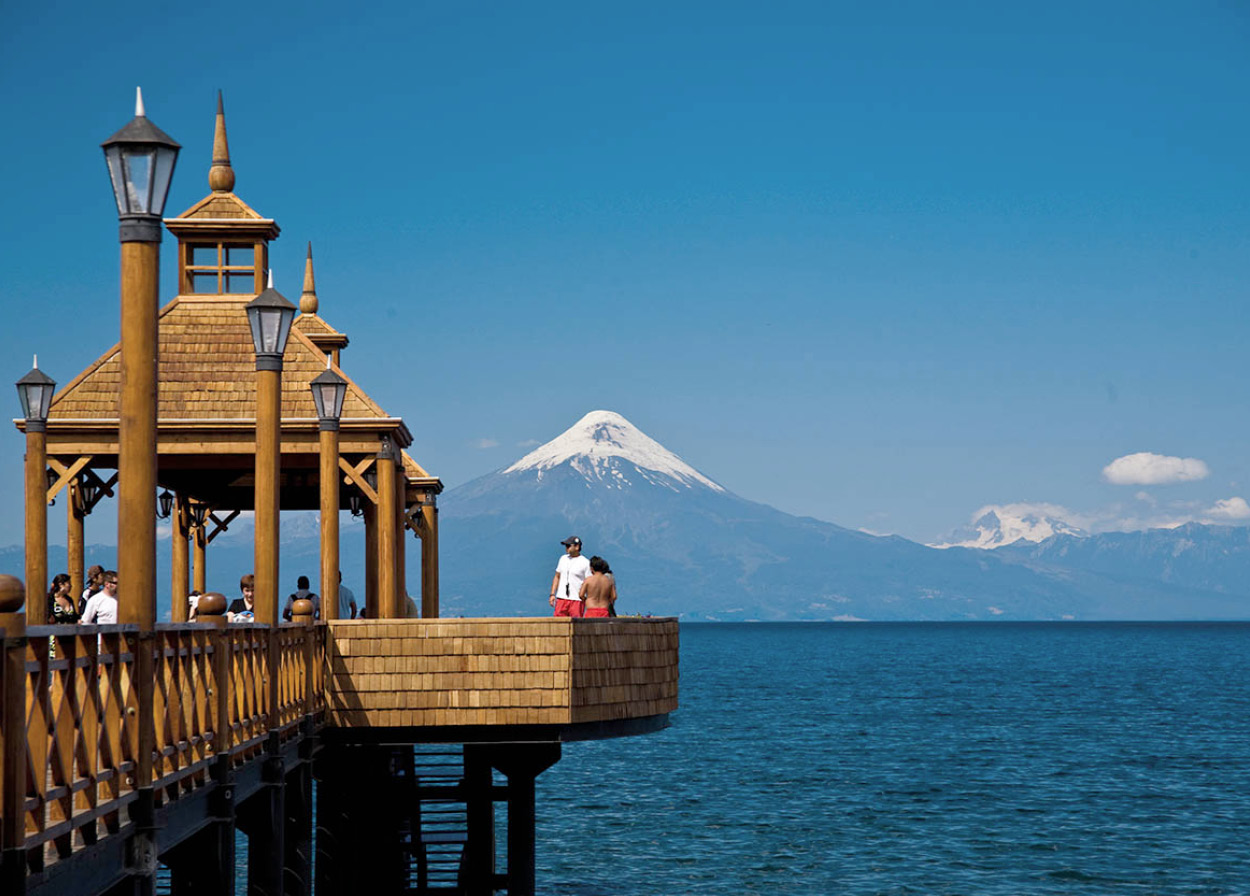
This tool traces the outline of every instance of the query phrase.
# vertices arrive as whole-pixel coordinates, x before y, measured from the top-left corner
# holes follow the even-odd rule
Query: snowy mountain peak
[[[1062,518],[1071,514],[1065,508],[1044,504],[1016,503],[1004,505],[987,505],[976,512],[971,523],[952,534],[946,543],[930,546],[939,548],[958,547],[992,549],[1019,541],[1038,543],[1056,535],[1064,534],[1076,537],[1087,537],[1087,532]]]
[[[700,485],[723,493],[723,488],[687,464],[679,457],[646,435],[621,415],[607,410],[596,410],[587,414],[561,435],[537,448],[504,470],[504,474],[536,471],[541,479],[543,472],[566,463],[588,479],[597,479],[620,488],[632,484],[630,473],[634,470],[647,481],[669,487]]]

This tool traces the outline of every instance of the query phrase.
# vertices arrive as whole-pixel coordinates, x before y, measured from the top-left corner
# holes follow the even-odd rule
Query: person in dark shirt
[[[254,575],[249,574],[242,577],[240,581],[241,597],[232,601],[227,610],[227,618],[228,622],[248,623],[255,622],[254,603]]]

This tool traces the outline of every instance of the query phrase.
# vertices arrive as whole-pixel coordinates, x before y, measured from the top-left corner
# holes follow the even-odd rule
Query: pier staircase
[[[397,781],[412,797],[411,810],[401,835],[401,841],[408,856],[408,893],[461,893],[468,833],[468,810],[464,789],[464,748],[459,745],[417,745],[402,755],[395,770]]]

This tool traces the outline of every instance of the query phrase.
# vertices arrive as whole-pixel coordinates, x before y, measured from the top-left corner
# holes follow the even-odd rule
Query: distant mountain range
[[[605,556],[618,579],[620,612],[678,616],[690,620],[1154,620],[1250,618],[1250,529],[1189,524],[1178,528],[1086,536],[1056,518],[1018,519],[989,512],[977,520],[965,541],[996,549],[924,546],[896,536],[875,536],[811,518],[797,517],[735,495],[612,412],[595,411],[512,465],[444,493],[440,500],[441,608],[443,616],[547,615],[547,594],[563,538],[574,533],[584,540],[586,553]],[[208,548],[209,589],[235,594],[238,578],[252,566],[251,527],[241,521]],[[285,594],[302,572],[317,582],[319,544],[314,515],[283,516],[282,581]],[[345,517],[341,552],[345,580],[363,602],[363,530]],[[168,540],[159,543],[161,615],[168,614]],[[21,575],[22,549],[0,548],[0,571]],[[413,597],[418,596],[417,545],[410,540],[408,569]],[[114,547],[89,547],[87,562],[114,563]],[[64,569],[64,548],[53,548],[50,569]],[[1022,529],[1039,541],[1011,540],[1012,531]]]
[[[442,603],[445,614],[545,613],[547,589],[565,534],[581,535],[589,552],[604,555],[618,576],[621,611],[680,615],[691,620],[856,619],[873,620],[1250,618],[1250,530],[1195,526],[1124,536],[1073,537],[1074,529],[1057,520],[1027,521],[1062,533],[1039,543],[990,551],[956,547],[937,550],[897,537],[874,536],[810,518],[797,517],[736,496],[610,411],[596,411],[510,466],[445,493],[441,501]],[[1144,575],[1140,551],[1163,552],[1162,543],[1195,560],[1173,564],[1166,575]],[[1217,572],[1201,575],[1207,543],[1212,551],[1231,550]]]

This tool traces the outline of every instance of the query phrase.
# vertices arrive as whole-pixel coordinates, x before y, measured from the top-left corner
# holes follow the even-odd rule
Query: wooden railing
[[[134,626],[31,626],[21,637],[3,639],[5,676],[20,675],[21,681],[4,682],[6,719],[18,717],[7,704],[25,697],[24,738],[14,738],[7,723],[1,742],[5,768],[0,783],[0,807],[5,808],[4,845],[26,850],[31,867],[36,870],[120,828],[123,808],[135,799],[141,787],[150,785],[163,803],[206,783],[211,762],[225,755],[234,766],[260,753],[271,732],[285,738],[297,735],[300,720],[323,711],[324,625],[232,625],[174,624],[144,635]],[[153,743],[151,782],[138,781],[140,743],[145,725]],[[139,657],[144,649],[152,651],[153,686],[139,687]],[[279,670],[276,689],[268,681],[271,664]],[[21,833],[9,820],[20,814]]]

